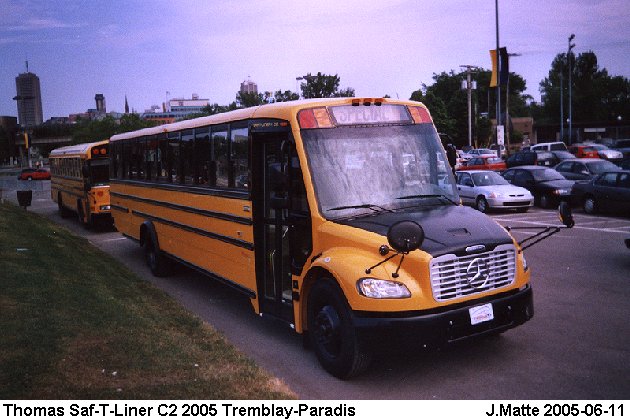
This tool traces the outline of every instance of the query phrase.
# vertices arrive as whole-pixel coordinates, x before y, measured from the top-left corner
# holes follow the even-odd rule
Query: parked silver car
[[[526,212],[534,203],[534,198],[528,190],[511,184],[500,175],[493,171],[479,170],[472,170],[468,171],[456,171],[457,186],[462,203],[473,206],[478,210],[484,213],[491,209],[516,209],[521,212]]]

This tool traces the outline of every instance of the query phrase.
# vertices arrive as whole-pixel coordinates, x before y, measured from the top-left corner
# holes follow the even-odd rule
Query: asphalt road
[[[531,268],[536,315],[531,321],[498,337],[483,339],[441,352],[403,351],[396,349],[376,362],[366,374],[349,381],[341,381],[328,375],[319,365],[313,352],[303,348],[301,338],[282,323],[256,317],[248,300],[230,289],[183,268],[169,278],[155,279],[144,264],[143,255],[137,244],[112,231],[87,231],[74,219],[60,219],[56,206],[47,195],[45,181],[40,192],[35,194],[33,204],[28,210],[39,213],[85,237],[93,244],[114,256],[139,275],[167,292],[184,306],[225,334],[230,341],[270,372],[281,379],[303,399],[570,399],[630,399],[630,250],[625,247],[622,239],[630,237],[630,218],[591,216],[576,212],[576,228],[563,230],[553,237],[526,250],[525,255]],[[532,229],[514,231],[518,240],[534,232],[535,227],[559,222],[554,212],[535,209],[526,214],[504,213],[491,216],[505,226],[528,226]]]

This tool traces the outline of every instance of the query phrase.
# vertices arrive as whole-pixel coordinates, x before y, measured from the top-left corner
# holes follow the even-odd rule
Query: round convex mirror
[[[421,246],[424,239],[424,230],[418,223],[411,221],[399,221],[390,226],[387,235],[388,242],[391,247],[398,252],[403,253],[407,253],[419,248]]]

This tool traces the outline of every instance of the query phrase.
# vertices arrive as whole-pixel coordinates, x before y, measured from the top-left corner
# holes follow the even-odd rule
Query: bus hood
[[[396,222],[408,220],[416,222],[424,229],[425,239],[420,249],[435,257],[446,254],[454,254],[461,256],[474,252],[482,252],[494,249],[499,244],[513,244],[512,237],[496,222],[481,212],[468,207],[454,206],[424,207],[419,207],[387,213],[365,216],[337,222],[346,225],[365,230],[386,236],[390,226]],[[476,245],[484,245],[482,249]],[[469,247],[475,247],[472,252]]]

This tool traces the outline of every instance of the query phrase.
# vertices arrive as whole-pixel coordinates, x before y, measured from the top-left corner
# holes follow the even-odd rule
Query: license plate
[[[469,309],[469,313],[471,321],[471,325],[475,325],[492,320],[494,317],[493,312],[493,308],[491,303],[478,306]]]

